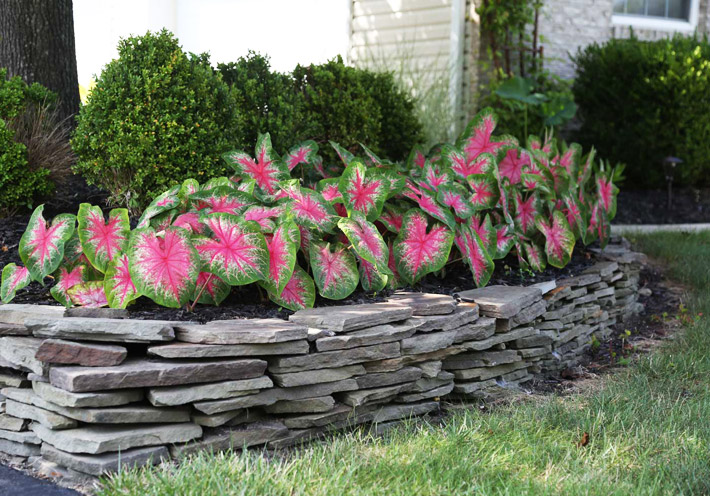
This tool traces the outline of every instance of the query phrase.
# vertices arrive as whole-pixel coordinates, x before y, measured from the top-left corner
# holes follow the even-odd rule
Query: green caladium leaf
[[[386,244],[375,225],[367,221],[366,217],[362,214],[358,212],[353,212],[351,218],[341,218],[338,222],[338,226],[349,240],[358,256],[372,264],[380,271],[386,275],[389,271],[387,264],[388,253]]]
[[[102,273],[106,272],[108,264],[127,248],[130,229],[130,223],[127,209],[114,209],[110,211],[108,220],[104,220],[104,214],[100,207],[91,205],[87,203],[81,203],[77,217],[78,223],[78,233],[84,253],[92,266]]]
[[[359,159],[353,159],[343,173],[339,182],[339,189],[343,197],[344,203],[349,214],[354,211],[361,212],[371,221],[376,220],[380,215],[388,193],[389,182],[384,179],[381,175],[369,173],[364,163]]]
[[[86,265],[80,264],[73,267],[67,266],[62,266],[56,271],[54,275],[56,283],[50,290],[50,294],[54,297],[54,299],[69,309],[73,304],[68,292],[72,287],[83,283],[87,280],[85,279]]]
[[[291,221],[287,221],[278,226],[271,235],[266,238],[270,264],[269,275],[265,280],[261,281],[262,286],[266,288],[272,295],[279,296],[291,278],[297,259],[297,253],[300,246],[300,232],[297,225]]]
[[[62,214],[55,217],[51,224],[47,223],[42,214],[45,205],[40,205],[34,211],[29,221],[27,229],[21,238],[19,245],[19,253],[22,260],[33,280],[40,282],[59,267],[63,260],[65,243],[71,239],[75,229],[76,217],[71,214]]]
[[[300,266],[296,265],[290,279],[279,296],[269,293],[269,298],[277,304],[285,308],[295,311],[307,308],[312,308],[314,304],[316,294],[314,281]]]
[[[388,275],[384,274],[373,264],[362,258],[358,257],[358,265],[361,287],[367,292],[376,292],[380,291],[386,287],[388,280]],[[387,272],[391,272],[388,268]]]
[[[104,291],[109,307],[113,308],[124,309],[133,301],[139,297],[138,293],[131,277],[129,265],[129,258],[127,254],[121,254],[109,263],[104,278]]]
[[[223,302],[231,292],[231,286],[214,274],[206,272],[200,272],[196,283],[195,294],[192,298],[193,301],[198,301],[196,303],[213,305],[217,306]]]
[[[475,231],[468,226],[463,224],[458,224],[455,238],[455,242],[462,255],[463,260],[470,267],[474,282],[478,288],[486,285],[493,273],[495,266],[484,243]]]
[[[326,243],[318,241],[312,241],[310,247],[310,261],[315,283],[322,297],[330,299],[339,300],[347,297],[356,289],[359,279],[358,267],[354,257],[345,246],[340,243]]]
[[[68,296],[73,304],[89,308],[100,308],[108,305],[102,281],[89,281],[74,286],[67,291]]]
[[[442,269],[448,259],[453,242],[454,234],[450,229],[436,222],[430,228],[427,216],[418,209],[411,209],[405,216],[403,222],[403,228],[394,244],[394,254],[397,264],[397,273],[405,282],[413,284],[426,274]]]
[[[180,193],[182,187],[181,185],[177,185],[155,198],[144,211],[138,222],[137,228],[144,228],[150,226],[150,220],[158,215],[178,207],[181,204]]]
[[[575,237],[564,215],[561,211],[558,210],[553,212],[551,218],[547,219],[542,216],[538,216],[536,223],[538,229],[544,236],[546,240],[545,249],[548,263],[555,267],[562,268],[570,261],[575,243]]]
[[[3,303],[9,303],[15,296],[17,291],[29,285],[32,279],[29,270],[25,267],[20,267],[13,263],[10,263],[5,266],[2,271],[2,282],[0,288],[0,297]]]

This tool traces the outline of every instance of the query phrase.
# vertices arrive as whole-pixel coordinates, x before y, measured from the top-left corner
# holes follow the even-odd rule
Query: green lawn
[[[703,317],[654,354],[600,381],[600,387],[587,394],[562,397],[548,396],[494,409],[487,413],[472,409],[453,414],[442,427],[413,422],[376,439],[360,432],[335,437],[326,443],[310,445],[294,452],[273,456],[257,451],[215,456],[197,456],[177,467],[168,465],[125,473],[106,481],[103,495],[188,495],[257,494],[280,495],[306,494],[329,495],[354,494],[410,495],[415,494],[602,494],[710,494],[710,321]],[[641,237],[635,240],[644,252],[669,264],[669,275],[689,286],[693,293],[688,302],[691,312],[710,315],[710,235],[673,235]],[[591,436],[587,447],[579,448],[575,444],[586,430]]]

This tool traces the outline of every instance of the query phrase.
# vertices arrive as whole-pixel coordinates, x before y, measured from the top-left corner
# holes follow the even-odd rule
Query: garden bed
[[[673,201],[671,210],[667,206],[667,192],[663,190],[625,190],[618,197],[618,211],[614,220],[614,224],[667,224],[690,223],[710,223],[710,189],[684,188],[673,189]]]

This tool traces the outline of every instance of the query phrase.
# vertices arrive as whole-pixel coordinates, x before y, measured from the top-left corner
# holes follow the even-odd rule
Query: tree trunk
[[[0,67],[7,67],[9,76],[19,75],[28,83],[38,82],[58,94],[60,117],[65,118],[75,115],[79,109],[79,93],[75,46],[72,0],[0,0]],[[74,128],[74,118],[70,122]]]

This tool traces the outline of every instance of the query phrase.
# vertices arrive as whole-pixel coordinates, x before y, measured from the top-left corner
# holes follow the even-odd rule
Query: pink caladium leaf
[[[521,245],[527,262],[531,269],[538,272],[544,271],[546,266],[545,254],[542,248],[538,245],[532,242],[521,241]]]
[[[472,192],[470,199],[471,207],[475,211],[491,208],[499,201],[500,193],[496,178],[491,174],[475,174],[470,176],[466,179]]]
[[[68,290],[77,285],[85,282],[85,272],[86,266],[81,264],[72,268],[64,266],[60,267],[54,275],[56,283],[50,290],[50,294],[54,297],[54,299],[66,307],[71,307],[73,303],[68,293]]]
[[[183,203],[187,201],[191,195],[199,191],[200,187],[199,182],[194,179],[186,179],[182,184],[178,192],[178,197]]]
[[[286,166],[290,172],[299,164],[308,164],[312,162],[318,151],[318,146],[313,140],[307,140],[292,148],[285,157]]]
[[[562,210],[571,228],[575,234],[575,238],[584,240],[584,235],[586,231],[585,219],[586,217],[585,212],[585,208],[579,203],[574,195],[568,195],[563,198],[563,208]]]
[[[262,286],[266,288],[272,294],[279,296],[290,279],[297,261],[297,253],[300,246],[300,232],[297,225],[291,221],[287,221],[278,226],[275,230],[272,235],[266,237],[267,246],[269,253],[269,275],[265,280],[261,281]]]
[[[87,203],[81,203],[77,216],[78,226],[78,233],[84,253],[91,264],[104,274],[110,261],[126,250],[130,231],[130,223],[127,209],[114,209],[110,211],[108,220],[105,220],[103,212],[100,207],[91,205]]]
[[[469,267],[472,273],[473,279],[477,287],[483,287],[488,283],[495,267],[494,263],[489,254],[483,242],[476,232],[466,225],[460,224],[457,228],[455,242],[462,255],[464,261]]]
[[[539,216],[536,221],[537,228],[544,236],[546,240],[545,249],[548,263],[555,267],[562,268],[570,261],[575,242],[575,237],[562,211],[556,210],[549,219]]]
[[[391,275],[387,279],[387,283],[386,287],[393,290],[402,287],[402,280],[398,272],[397,267],[397,261],[395,257],[393,244],[390,240],[388,243],[388,250],[389,254],[388,261],[388,268],[390,269]]]
[[[63,261],[65,243],[70,240],[75,230],[76,216],[69,214],[62,214],[55,217],[51,224],[47,223],[42,214],[45,205],[40,205],[34,211],[29,221],[27,229],[21,238],[19,245],[19,253],[22,261],[33,279],[40,282],[48,275],[55,271]]]
[[[613,183],[611,178],[608,178],[603,175],[599,175],[596,179],[598,202],[601,208],[605,213],[609,219],[613,219],[616,213],[617,203],[617,197],[619,190]]]
[[[69,240],[65,243],[64,248],[63,264],[70,265],[74,265],[78,263],[81,257],[86,258],[83,253],[81,242],[79,238],[78,232],[75,230]]]
[[[452,183],[450,184],[440,186],[437,195],[437,199],[439,203],[451,209],[457,217],[465,219],[471,216],[474,211],[472,203],[471,203],[468,190],[463,186],[457,183]]]
[[[494,257],[497,251],[496,241],[497,243],[497,234],[496,230],[493,226],[490,215],[486,214],[485,217],[478,215],[474,215],[468,219],[468,226],[478,235],[484,246],[492,257]]]
[[[9,303],[15,296],[17,291],[29,285],[32,279],[29,270],[25,267],[18,266],[14,263],[9,263],[2,269],[2,282],[0,286],[0,297],[3,303]]]
[[[426,191],[422,191],[420,196],[417,198],[417,202],[420,208],[429,215],[442,222],[452,229],[455,227],[456,223],[455,217],[449,209],[440,205],[436,199],[435,193]]]
[[[547,179],[546,175],[542,174],[523,173],[521,177],[523,188],[529,191],[535,191],[545,196],[553,196],[553,181]]]
[[[513,234],[513,231],[510,225],[503,224],[495,227],[496,235],[495,255],[492,257],[495,259],[501,259],[508,255],[514,243],[515,238]]]
[[[310,261],[315,283],[321,295],[325,298],[337,300],[345,298],[355,290],[359,281],[358,267],[354,257],[345,246],[339,243],[331,244],[313,240],[310,247]]]
[[[269,298],[277,304],[292,311],[296,311],[307,308],[313,307],[315,300],[315,285],[313,280],[304,269],[296,265],[290,278],[279,296],[269,293]]]
[[[467,126],[458,141],[466,157],[467,163],[474,160],[483,153],[490,153],[494,155],[497,153],[498,149],[505,145],[505,141],[498,141],[494,139],[492,135],[497,123],[496,116],[490,108],[486,108],[480,112]]]
[[[323,158],[319,155],[317,155],[312,162],[313,169],[317,172],[319,176],[323,178],[327,178],[331,177],[330,172],[326,168],[323,162]]]
[[[172,227],[178,227],[183,228],[195,234],[204,234],[205,230],[205,226],[200,221],[200,214],[193,212],[187,212],[177,216],[172,222]]]
[[[368,173],[367,168],[361,160],[357,159],[353,159],[340,178],[339,189],[343,197],[345,206],[349,212],[357,211],[362,213],[371,221],[377,219],[381,212],[388,193],[388,182],[383,179],[381,175]]]
[[[377,170],[377,175],[383,179],[387,183],[385,187],[387,192],[386,199],[389,199],[399,195],[405,188],[407,179],[404,175],[402,175],[393,169],[387,169],[382,167]]]
[[[368,261],[358,256],[360,284],[365,292],[376,292],[380,291],[386,287],[388,280],[388,276],[384,274],[374,265]]]
[[[160,305],[174,308],[178,308],[188,303],[194,294],[195,284],[200,271],[201,262],[199,254],[192,244],[189,231],[181,228],[169,227],[160,236],[151,228],[136,229],[131,233],[128,252],[130,275],[138,293],[148,297]]]
[[[194,245],[203,263],[203,270],[213,273],[230,285],[243,285],[258,281],[267,280],[269,273],[269,253],[266,241],[257,224],[227,213],[217,213],[203,217],[202,221],[213,234],[213,238],[194,238]]]
[[[228,178],[223,176],[209,179],[206,183],[199,187],[198,191],[209,191],[220,188],[225,188],[234,189],[234,185],[243,183],[245,179],[240,177]],[[252,181],[254,180],[249,179],[245,180]]]
[[[223,186],[205,191],[200,191],[192,195],[191,199],[197,210],[206,214],[219,213],[227,213],[235,215],[239,215],[244,212],[247,208],[258,203],[252,195]]]
[[[352,153],[341,146],[337,143],[333,141],[329,141],[329,143],[345,166],[346,168],[355,157]]]
[[[599,202],[598,202],[591,205],[589,221],[587,225],[587,230],[584,239],[585,244],[589,244],[598,239],[602,248],[606,246],[609,236],[609,222],[604,211]]]
[[[494,157],[489,153],[480,154],[473,158],[469,159],[463,151],[449,145],[445,145],[442,150],[442,160],[453,172],[459,180],[466,180],[467,177],[473,174],[484,174],[490,172],[494,164]]]
[[[253,196],[255,189],[256,185],[256,181],[252,179],[243,179],[237,183],[233,183],[232,188],[236,189],[236,190]]]
[[[422,177],[419,183],[421,189],[436,192],[443,185],[452,183],[452,176],[448,169],[440,165],[435,165],[429,162],[427,162],[422,173]]]
[[[181,202],[179,194],[181,189],[180,184],[157,196],[144,211],[138,222],[137,228],[144,228],[150,226],[150,220],[160,214],[178,207]]]
[[[563,167],[559,166],[553,166],[548,169],[553,181],[554,188],[554,192],[558,195],[563,195],[569,190],[570,182],[570,178],[567,172]]]
[[[163,231],[172,225],[173,221],[177,215],[178,212],[175,210],[171,210],[162,213],[150,219],[149,226],[157,232]]]
[[[416,145],[411,151],[407,159],[406,165],[408,170],[411,170],[415,168],[423,169],[427,160],[426,153],[422,146]]]
[[[223,157],[228,164],[233,167],[235,171],[243,177],[253,179],[260,190],[269,195],[274,195],[277,191],[279,182],[288,178],[288,170],[286,166],[279,158],[272,148],[270,135],[267,133],[263,134],[259,134],[255,149],[255,159],[245,152],[239,151],[226,152]]]
[[[553,164],[563,167],[570,177],[577,177],[580,157],[582,151],[580,145],[573,143],[566,148],[563,143],[563,151],[554,158],[553,159]]]
[[[445,264],[448,259],[453,242],[454,234],[450,229],[440,224],[436,223],[429,227],[427,215],[417,209],[412,209],[407,212],[403,221],[403,228],[396,240],[393,248],[399,276],[406,282],[412,284],[428,273],[440,270]]]
[[[129,265],[129,258],[127,254],[121,254],[109,263],[104,277],[103,286],[108,306],[112,308],[124,309],[133,301],[139,297],[138,293],[131,277]]]
[[[91,281],[76,285],[69,289],[67,293],[73,304],[82,306],[88,308],[99,308],[107,306],[108,304],[103,285],[103,281]]]
[[[388,253],[386,244],[375,225],[367,221],[364,215],[357,212],[353,212],[350,218],[341,218],[338,222],[338,226],[342,231],[352,245],[354,250],[359,257],[375,265],[378,270],[385,273],[390,272],[387,268],[387,263]]]
[[[339,178],[327,178],[319,181],[317,185],[317,191],[319,191],[325,200],[331,204],[340,203],[344,201],[341,193],[339,189]]]
[[[263,232],[273,232],[275,228],[276,219],[283,215],[286,209],[283,205],[271,206],[271,207],[255,205],[249,208],[244,213],[244,219],[248,221],[253,221],[260,225]]]
[[[331,232],[337,219],[336,213],[332,205],[327,202],[320,193],[310,189],[300,187],[296,184],[290,184],[284,190],[287,194],[288,199],[282,204],[293,217],[297,224],[302,225],[320,232]]]
[[[359,143],[365,154],[366,159],[366,163],[368,167],[381,167],[385,164],[383,160],[378,157],[375,153],[363,144]]]
[[[196,282],[195,294],[191,299],[200,304],[214,305],[217,306],[223,302],[229,295],[231,291],[231,286],[214,274],[207,272],[200,272]]]
[[[525,168],[530,166],[531,162],[531,157],[525,150],[517,147],[512,147],[506,146],[501,149],[498,154],[498,164],[500,176],[508,179],[510,184],[515,185],[521,182],[523,172]]]
[[[405,211],[394,205],[387,203],[384,207],[383,211],[378,221],[382,223],[388,231],[395,233],[399,233],[402,227],[402,222],[405,212]]]
[[[594,160],[596,153],[596,151],[593,147],[588,154],[583,158],[582,164],[578,173],[578,184],[584,184],[588,181],[591,176],[594,164]]]
[[[536,195],[532,194],[525,198],[520,192],[516,192],[514,198],[515,210],[515,214],[514,218],[515,224],[523,234],[528,234],[532,233],[535,227],[535,219],[540,213],[540,208],[539,201]]]

